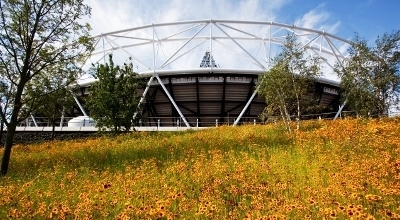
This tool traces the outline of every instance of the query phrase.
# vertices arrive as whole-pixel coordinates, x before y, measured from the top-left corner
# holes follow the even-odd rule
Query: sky
[[[92,26],[91,34],[95,35],[123,29],[155,23],[159,23],[190,20],[211,19],[243,20],[258,21],[270,21],[321,30],[349,40],[357,33],[371,44],[384,33],[389,33],[395,30],[400,30],[400,0],[328,0],[324,1],[312,0],[86,0],[85,3],[92,7],[91,17],[87,20]]]

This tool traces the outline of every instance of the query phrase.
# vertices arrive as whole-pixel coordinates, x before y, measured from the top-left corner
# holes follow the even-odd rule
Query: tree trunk
[[[7,133],[6,137],[4,150],[1,164],[0,173],[1,176],[5,176],[7,174],[11,155],[11,151],[12,147],[17,124],[18,124],[18,117],[20,110],[22,106],[21,99],[22,95],[26,82],[22,78],[17,86],[17,90],[15,95],[14,104],[14,108],[13,108],[10,122],[7,127]]]
[[[3,120],[0,119],[1,121],[0,136],[0,143],[3,139],[4,129],[4,124]]]
[[[286,130],[289,132],[290,132],[290,126],[288,121],[287,123],[286,117],[286,113],[284,113],[285,111],[281,105],[279,108],[281,115],[282,118],[285,125]]]
[[[1,166],[0,174],[1,176],[5,176],[6,175],[8,171],[9,163],[11,155],[11,150],[13,145],[13,141],[16,128],[16,125],[12,126],[13,125],[10,125],[7,130],[7,133],[5,142],[5,146],[4,150],[3,155]]]
[[[297,105],[297,119],[296,117],[297,130],[299,130],[300,124],[300,102],[299,97],[296,93]]]
[[[278,97],[279,95],[280,104],[278,105],[282,106],[279,108],[283,109],[281,111],[281,115],[283,110],[286,120],[284,120],[286,127],[289,133],[290,131],[291,133],[290,123],[291,119],[290,121],[290,115],[288,113],[284,98],[283,97],[280,93],[281,92],[277,91]]]

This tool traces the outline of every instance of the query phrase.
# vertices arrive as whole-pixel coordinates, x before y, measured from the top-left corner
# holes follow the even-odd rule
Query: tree
[[[64,114],[65,107],[69,107],[73,105],[74,101],[71,89],[70,87],[66,87],[62,84],[60,84],[61,80],[53,78],[49,79],[47,78],[40,82],[35,82],[33,87],[30,85],[26,90],[26,96],[35,97],[31,99],[34,103],[34,105],[31,105],[28,111],[33,113],[36,116],[44,117],[49,120],[50,124],[52,127],[51,140],[54,140],[55,132],[55,125],[59,122],[60,116]],[[47,95],[40,95],[44,93]],[[24,109],[21,110],[24,111]]]
[[[101,129],[110,128],[116,133],[123,131],[129,131],[132,126],[132,122],[134,114],[138,109],[139,99],[137,95],[137,90],[142,84],[142,80],[140,80],[135,72],[134,73],[132,63],[124,64],[122,68],[114,63],[110,54],[109,63],[103,64],[99,64],[94,70],[94,77],[99,80],[90,87],[90,93],[88,97],[87,104],[91,116],[95,121],[97,127]]]
[[[382,116],[388,114],[389,108],[398,103],[400,87],[400,31],[395,31],[390,34],[386,33],[381,37],[378,36],[375,47],[369,47],[366,41],[356,34],[349,50],[349,59],[342,64],[336,64],[335,71],[341,79],[340,85],[344,98],[347,102],[349,108],[355,110],[358,116],[366,117],[375,116]]]
[[[7,118],[9,118],[9,115],[7,111],[9,104],[11,95],[9,93],[8,95],[9,89],[9,88],[5,81],[1,79],[0,84],[0,105],[2,109],[0,110],[4,111],[0,114],[2,114]],[[0,139],[3,140],[4,128],[5,124],[3,119],[0,117],[1,122],[0,123]],[[2,70],[1,68],[0,70]]]
[[[267,116],[280,114],[285,124],[288,131],[290,131],[289,121],[291,121],[290,114],[295,114],[297,122],[297,130],[299,127],[299,122],[304,106],[307,106],[312,99],[306,98],[309,93],[313,91],[315,79],[320,75],[320,64],[322,61],[322,57],[307,55],[304,47],[299,44],[295,35],[293,34],[287,36],[281,52],[274,58],[272,68],[260,77],[259,82],[259,94],[264,96],[267,103],[267,107],[264,112]]]
[[[77,21],[84,16],[90,15],[90,7],[83,4],[83,0],[0,0],[0,64],[2,68],[0,77],[8,87],[7,95],[9,100],[9,109],[1,109],[0,115],[7,127],[7,133],[0,171],[1,175],[7,174],[15,130],[18,123],[26,118],[30,112],[30,107],[34,106],[36,97],[26,96],[25,89],[29,87],[34,87],[33,81],[40,82],[54,78],[61,79],[60,85],[67,86],[72,82],[67,78],[62,77],[70,74],[77,75],[80,71],[79,64],[92,48],[92,41],[89,35],[90,26],[86,24],[81,24]],[[44,91],[43,96],[52,91]],[[9,112],[10,118],[6,117]]]
[[[275,115],[280,114],[285,125],[287,130],[291,131],[289,124],[290,120],[291,122],[290,115],[288,109],[289,102],[289,98],[292,97],[291,90],[291,77],[285,67],[284,63],[279,61],[280,60],[275,60],[274,64],[271,69],[261,76],[259,87],[259,94],[264,96],[266,101],[267,106],[264,110],[262,117],[268,118]]]

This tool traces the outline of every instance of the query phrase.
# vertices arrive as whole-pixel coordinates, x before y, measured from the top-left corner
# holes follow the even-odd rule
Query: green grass
[[[302,219],[307,218],[369,218],[396,217],[400,203],[400,156],[399,119],[360,122],[356,120],[303,122],[301,129],[292,134],[286,133],[281,125],[225,127],[196,131],[178,132],[131,133],[114,137],[105,137],[74,141],[64,141],[14,147],[8,176],[0,179],[0,219],[21,217],[19,218],[113,219],[117,218],[146,219],[169,218],[173,219],[280,218]]]

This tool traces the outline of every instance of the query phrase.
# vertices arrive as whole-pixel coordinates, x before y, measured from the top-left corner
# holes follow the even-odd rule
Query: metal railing
[[[52,124],[50,119],[45,117],[31,117],[27,118],[18,124],[18,127],[52,127]],[[68,127],[69,124],[73,123],[75,123],[70,120],[77,117],[61,117],[56,119],[55,127]],[[76,122],[74,122],[78,125],[73,127],[94,127],[94,121],[91,119],[83,119],[82,121]]]
[[[136,127],[187,127],[180,117],[144,117],[135,119],[133,126]],[[233,125],[237,117],[231,117],[203,117],[199,118],[195,117],[185,117],[191,127],[209,127],[228,126]],[[95,127],[95,123],[93,119],[87,118],[75,122],[71,121],[74,117],[61,117],[56,120],[55,127]],[[18,127],[52,127],[52,123],[48,118],[42,117],[31,117],[18,124]],[[258,117],[242,117],[238,125],[250,124],[254,125],[267,123],[267,121],[271,122],[275,118],[278,122],[280,119],[279,115],[263,121]],[[300,120],[306,120],[321,119],[332,120],[337,112],[330,112],[328,113],[301,115]],[[349,117],[356,117],[355,112],[351,111],[343,111],[338,118]],[[297,116],[291,115],[291,120],[296,120]]]
[[[179,117],[147,117],[140,119],[136,120],[136,126],[141,127],[186,127],[181,118]],[[226,125],[232,125],[236,119],[236,117],[203,117],[199,118],[195,117],[185,117],[191,127],[210,127]],[[242,124],[247,123],[257,124],[262,123],[258,117],[242,117],[241,122]]]

